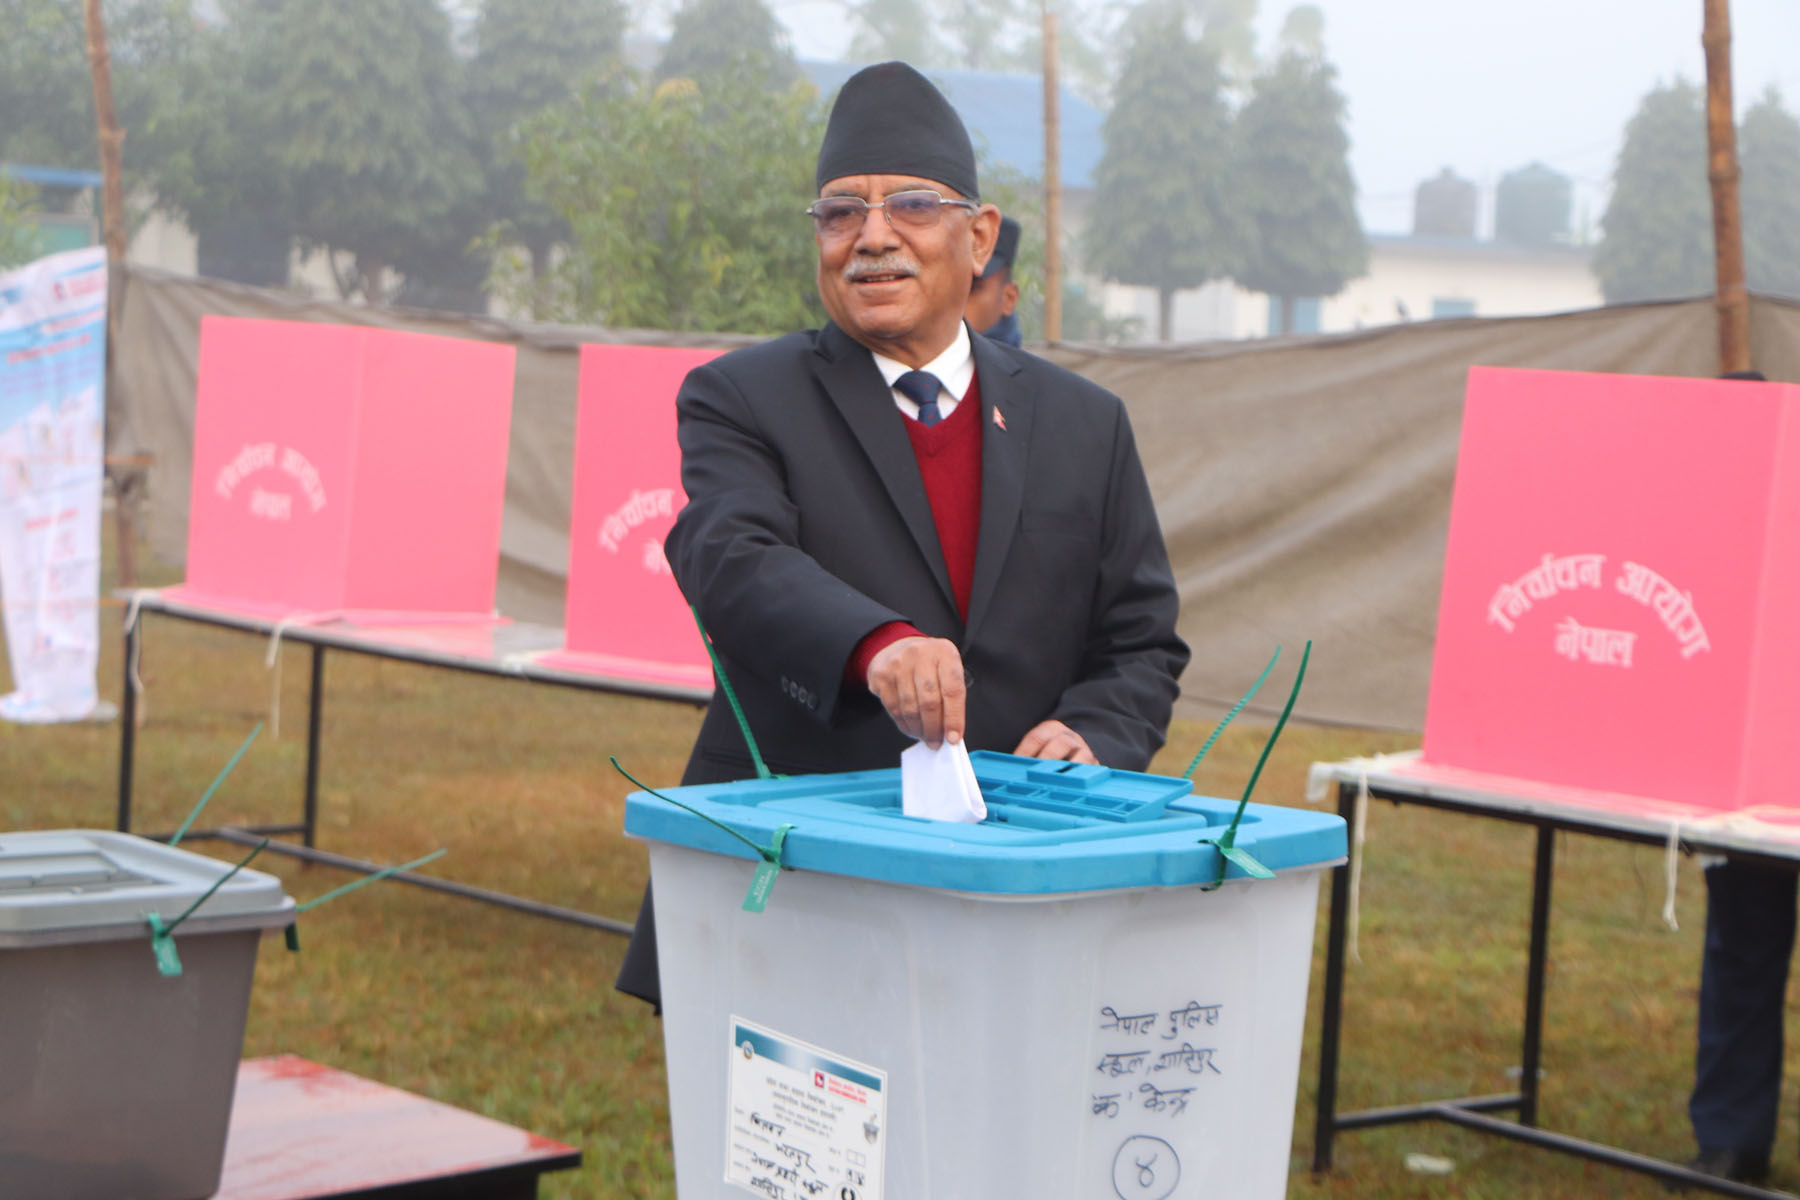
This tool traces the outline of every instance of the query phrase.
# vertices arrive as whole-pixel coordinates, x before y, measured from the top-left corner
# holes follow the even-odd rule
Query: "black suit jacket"
[[[967,625],[959,616],[918,466],[901,415],[869,352],[834,325],[729,353],[691,372],[678,398],[682,477],[688,500],[665,544],[676,579],[709,630],[765,760],[779,774],[895,766],[906,740],[861,682],[844,684],[845,665],[861,638],[887,621],[902,620],[959,644],[969,677],[967,745],[1009,752],[1035,723],[1057,717],[1081,734],[1104,764],[1142,770],[1162,742],[1188,649],[1175,633],[1178,600],[1159,527],[1123,405],[1116,397],[1065,369],[979,336],[970,337],[982,404],[981,514]],[[740,779],[754,774],[749,752],[723,695],[709,706],[685,782]]]

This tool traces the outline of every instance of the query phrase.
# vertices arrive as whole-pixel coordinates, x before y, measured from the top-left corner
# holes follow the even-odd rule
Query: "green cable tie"
[[[749,847],[761,860],[742,907],[745,911],[762,912],[772,888],[774,877],[781,868],[781,860],[786,834],[796,827],[784,823],[773,832],[771,846],[761,846],[742,833],[689,805],[658,792],[644,784],[626,771],[613,755],[608,759],[619,773],[647,794],[678,807],[716,827]]]
[[[386,867],[296,906],[294,910],[295,916],[368,885],[400,873],[412,870],[436,860],[447,853],[447,848],[441,848],[410,862]],[[300,947],[297,922],[291,920],[284,932],[286,948],[292,952],[298,952]]]
[[[1230,825],[1215,842],[1221,856],[1217,877],[1203,890],[1214,890],[1222,884],[1228,863],[1234,863],[1254,878],[1273,878],[1273,873],[1246,851],[1235,846],[1236,833],[1252,793],[1264,766],[1290,715],[1304,680],[1312,643],[1310,638],[1306,643],[1294,683],[1279,718],[1256,763]]]
[[[762,758],[746,717],[717,654],[711,638],[694,606],[690,602],[689,607],[704,646],[708,654],[716,677],[730,705],[747,745],[759,778],[767,779],[774,777]]]
[[[1237,865],[1248,875],[1257,879],[1271,879],[1275,877],[1273,872],[1241,847],[1227,846],[1221,843],[1218,848],[1224,860]],[[1219,878],[1207,889],[1216,888],[1222,881],[1225,868],[1222,861]]]
[[[177,846],[190,827],[218,789],[224,782],[259,734],[264,724],[259,721],[248,736],[205,792],[168,843],[171,848]]]
[[[165,925],[159,914],[152,912],[145,918],[151,930],[153,952],[156,957],[159,973],[170,978],[181,976],[183,969],[173,941],[173,932],[228,881],[252,861],[271,841],[266,836],[249,854],[218,879],[180,915]]]
[[[1229,724],[1256,694],[1268,677],[1279,658],[1283,647],[1278,644],[1274,654],[1251,688],[1228,712],[1212,733],[1184,772],[1182,778],[1191,780],[1197,768],[1215,742]]]
[[[358,889],[402,872],[409,871],[434,861],[447,853],[447,848],[441,848],[410,862],[386,867],[296,906],[295,914],[303,913]]]
[[[775,880],[780,870],[780,857],[786,835],[795,827],[790,824],[783,824],[774,831],[771,846],[761,851],[764,860],[758,864],[742,906],[743,911],[758,913],[763,911]]]
[[[159,915],[151,912],[146,919],[152,931],[152,947],[159,973],[166,978],[179,977],[184,971],[173,940],[165,928]]]

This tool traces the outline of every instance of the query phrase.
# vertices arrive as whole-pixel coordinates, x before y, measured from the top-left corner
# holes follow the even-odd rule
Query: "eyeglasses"
[[[944,206],[955,207],[974,212],[980,207],[973,202],[946,198],[936,191],[921,189],[892,193],[879,203],[871,204],[859,197],[839,196],[821,198],[804,210],[813,219],[817,233],[822,238],[838,240],[853,236],[863,228],[869,209],[882,209],[891,228],[926,229],[938,225]]]

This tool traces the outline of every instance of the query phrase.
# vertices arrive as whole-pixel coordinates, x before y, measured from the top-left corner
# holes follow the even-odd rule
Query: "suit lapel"
[[[936,528],[918,465],[900,415],[867,350],[830,322],[818,336],[813,364],[816,376],[865,453],[897,509],[952,612],[956,608]]]
[[[971,340],[983,406],[981,516],[965,640],[972,640],[990,605],[1018,523],[1023,495],[1034,408],[1032,398],[1021,377],[1019,365],[983,337],[973,334]]]

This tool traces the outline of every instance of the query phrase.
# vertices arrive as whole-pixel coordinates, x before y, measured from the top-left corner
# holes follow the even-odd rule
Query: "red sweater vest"
[[[975,378],[953,413],[932,427],[903,417],[918,464],[959,614],[967,620],[980,521],[982,428],[979,378]],[[860,685],[866,681],[869,664],[881,649],[905,636],[924,636],[908,622],[890,622],[872,631],[858,645],[846,668],[847,680]]]

